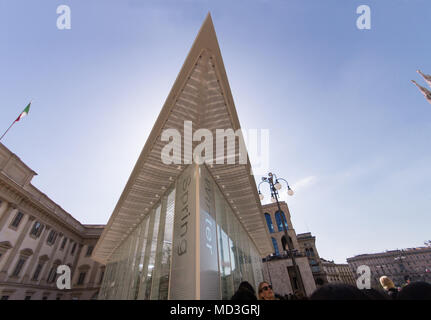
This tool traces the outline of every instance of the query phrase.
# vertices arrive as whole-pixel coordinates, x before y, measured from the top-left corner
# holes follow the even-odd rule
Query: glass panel
[[[234,290],[237,290],[241,281],[241,272],[239,264],[239,257],[237,247],[235,244],[235,239],[237,235],[237,227],[238,223],[237,220],[233,214],[228,214],[227,217],[229,222],[228,225],[229,242],[231,262],[231,267],[233,278],[233,282]]]
[[[152,273],[154,268],[155,260],[157,245],[157,239],[158,235],[160,218],[161,206],[159,205],[153,212],[151,216],[150,221],[149,232],[146,245],[144,260],[141,279],[141,286],[139,290],[139,294],[138,298],[141,299],[148,300],[150,297],[151,291]]]
[[[168,296],[170,260],[172,247],[173,226],[175,197],[175,192],[173,189],[163,201],[162,206],[162,210],[160,219],[159,232],[157,243],[157,251],[154,268],[152,274],[152,278],[151,299],[159,299],[166,300]]]
[[[221,287],[222,299],[226,300],[231,298],[234,293],[233,282],[233,276],[232,276],[230,251],[229,238],[226,232],[228,231],[227,215],[229,215],[229,209],[226,205],[224,199],[217,189],[215,193],[216,207],[217,230],[218,246],[219,265],[221,280]]]
[[[142,285],[144,282],[147,270],[148,256],[146,254],[148,246],[151,241],[148,241],[151,231],[150,226],[153,222],[153,215],[148,215],[143,226],[144,230],[141,240],[141,247],[139,251],[138,250],[138,255],[139,259],[137,260],[138,268],[134,293],[134,299],[143,299],[143,295],[141,289]],[[144,268],[145,265],[145,270]]]
[[[129,296],[129,299],[136,300],[138,296],[139,285],[142,268],[142,261],[144,253],[143,252],[143,247],[145,250],[146,244],[146,237],[148,232],[149,218],[148,215],[141,223],[139,229],[139,233],[137,241],[137,248],[134,260],[133,267],[131,284],[131,288]]]
[[[167,201],[166,219],[165,222],[164,236],[162,253],[160,269],[159,284],[159,294],[158,299],[163,300],[168,300],[169,277],[170,273],[171,258],[172,252],[173,230],[174,217],[175,207],[175,189],[169,195]]]
[[[151,284],[154,270],[156,253],[159,227],[161,210],[161,206],[159,205],[156,210],[155,215],[155,219],[153,233],[153,237],[151,241],[151,249],[148,267],[148,273],[145,295],[145,299],[150,299],[151,289]]]
[[[128,241],[128,247],[126,263],[124,273],[125,271],[124,285],[123,290],[121,294],[121,299],[129,299],[131,291],[130,289],[132,285],[135,266],[135,259],[138,242],[138,237],[140,228],[136,228],[129,237],[127,243]]]

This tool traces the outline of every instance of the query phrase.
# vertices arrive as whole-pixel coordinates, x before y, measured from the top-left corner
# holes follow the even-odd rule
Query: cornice
[[[58,217],[48,208],[37,200],[27,191],[13,181],[13,180],[0,173],[0,185],[1,197],[26,213],[33,216],[38,216],[43,222],[48,224],[52,227],[62,230],[65,229],[81,240],[85,235],[85,227],[77,221],[83,229],[83,233],[72,226],[72,225]]]

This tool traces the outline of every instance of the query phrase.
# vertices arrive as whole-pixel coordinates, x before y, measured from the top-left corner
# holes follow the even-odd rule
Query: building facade
[[[349,265],[347,264],[337,264],[333,261],[329,261],[322,258],[321,260],[322,266],[327,278],[327,283],[342,283],[351,285],[356,286],[356,278]]]
[[[247,157],[245,162],[240,161],[246,153],[236,152],[238,145],[245,145],[241,136],[234,137],[233,144],[222,143],[223,154],[212,152],[205,148],[204,155],[196,140],[192,141],[190,137],[204,133],[206,140],[217,136],[219,130],[238,131],[240,127],[212,21],[208,15],[190,51],[132,172],[120,198],[94,250],[93,258],[102,264],[106,264],[106,271],[98,299],[230,299],[241,281],[247,280],[256,287],[263,279],[261,258],[272,252],[250,163]],[[171,161],[163,161],[162,152],[168,148]],[[217,145],[214,141],[206,145],[209,149]],[[174,132],[171,140],[165,135]],[[185,159],[193,153],[193,158]],[[212,156],[218,157],[216,162]]]
[[[327,276],[323,268],[322,262],[319,255],[315,242],[316,242],[316,238],[309,232],[305,233],[297,234],[297,239],[300,247],[300,251],[305,253],[308,259],[309,264],[317,287],[321,286],[328,282],[327,280]]]
[[[288,295],[302,290],[296,275],[295,275],[293,263],[291,255],[293,254],[296,262],[305,291],[303,294],[309,296],[313,293],[316,288],[314,277],[306,252],[301,246],[298,238],[292,224],[289,209],[286,203],[282,201],[280,204],[281,212],[279,212],[278,207],[276,203],[267,204],[262,206],[262,211],[268,231],[268,235],[272,245],[272,254],[264,259],[264,276],[265,280],[271,283],[275,292],[281,295]],[[293,252],[288,254],[288,248],[283,227],[283,221],[287,222],[286,228]]]
[[[431,247],[417,247],[398,250],[392,250],[384,252],[371,254],[362,254],[346,259],[350,267],[354,272],[360,265],[366,265],[370,268],[371,274],[371,286],[379,290],[381,287],[379,282],[379,278],[384,275],[392,279],[395,285],[400,287],[406,282],[404,278],[409,277],[411,281],[423,281],[431,283]]]
[[[104,267],[91,259],[92,251],[103,229],[101,225],[83,225],[30,183],[36,173],[32,170],[14,154],[2,144],[0,144],[0,299],[35,299],[39,300],[68,299],[94,299],[97,295],[103,274]],[[56,285],[57,269],[58,265],[66,265],[70,267],[71,273],[71,289],[59,290]]]

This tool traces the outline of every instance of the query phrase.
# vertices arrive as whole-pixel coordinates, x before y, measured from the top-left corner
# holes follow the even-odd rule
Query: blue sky
[[[431,106],[409,80],[413,79],[426,86],[415,70],[431,74],[431,45],[430,39],[431,3],[425,0],[299,1],[198,1],[194,0],[146,1],[44,1],[0,0],[0,129],[4,132],[30,100],[34,99],[29,116],[14,126],[2,142],[39,174],[32,183],[83,223],[106,223],[124,187],[142,148],[207,13],[211,12],[242,128],[270,129],[270,169],[288,180],[295,190],[295,196],[287,198],[296,232],[313,232],[320,256],[340,262],[353,255],[390,249],[418,246],[431,237],[429,230],[431,223],[431,151]],[[58,30],[56,8],[62,4],[70,5],[72,19],[71,30]],[[363,3],[371,7],[371,30],[358,30],[356,8]]]

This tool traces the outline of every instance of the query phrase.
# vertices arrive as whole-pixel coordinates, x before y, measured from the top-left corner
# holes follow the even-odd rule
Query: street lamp
[[[404,250],[398,250],[398,254],[394,259],[395,262],[396,260],[399,264],[400,269],[402,269],[401,272],[402,276],[403,274],[404,276],[403,282],[404,281],[406,274],[408,277],[408,269],[407,271],[403,262],[404,259],[406,259],[406,257],[402,255],[402,251]]]
[[[271,196],[271,200],[273,203],[277,203],[278,209],[282,222],[283,230],[285,235],[285,239],[288,246],[288,252],[292,259],[293,269],[301,291],[304,295],[305,292],[302,281],[301,275],[297,266],[294,255],[292,244],[289,240],[289,238],[286,227],[287,223],[280,207],[278,190],[282,190],[282,185],[279,181],[284,181],[287,186],[287,192],[289,196],[292,196],[294,193],[285,179],[279,178],[274,174],[270,172],[267,177],[262,177],[262,181],[258,184],[258,191],[260,200],[264,200],[264,196],[260,190],[260,185],[263,183],[268,183],[270,187]]]

